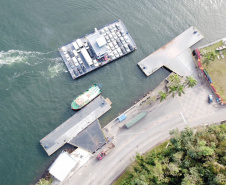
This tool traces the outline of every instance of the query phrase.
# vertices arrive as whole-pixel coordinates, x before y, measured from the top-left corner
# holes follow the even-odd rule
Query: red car
[[[105,158],[106,154],[103,152],[101,152],[97,157],[98,160],[102,160],[104,156]]]
[[[108,58],[105,54],[104,59],[106,62],[108,59]]]

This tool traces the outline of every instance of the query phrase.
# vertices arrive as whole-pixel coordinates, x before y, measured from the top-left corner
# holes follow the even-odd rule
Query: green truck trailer
[[[128,129],[138,122],[139,121],[146,116],[147,112],[144,111],[140,113],[134,118],[129,122],[125,124],[125,127]]]

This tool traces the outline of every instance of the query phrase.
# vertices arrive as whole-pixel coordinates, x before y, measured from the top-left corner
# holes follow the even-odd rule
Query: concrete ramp
[[[103,133],[98,120],[95,120],[95,121],[71,140],[69,141],[69,145],[70,144],[83,149],[91,153],[93,153],[103,146],[105,143],[106,145],[106,140]]]
[[[197,43],[198,42],[203,38],[203,35],[194,27],[190,27],[190,28],[168,43],[147,57],[138,63],[138,65],[147,77],[148,76],[149,76],[157,70],[162,67],[165,67],[180,75],[181,76],[186,76],[191,74],[191,67],[190,60],[191,62],[192,58],[190,55],[190,47]]]

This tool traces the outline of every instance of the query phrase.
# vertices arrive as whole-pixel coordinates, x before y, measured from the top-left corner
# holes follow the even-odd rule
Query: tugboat
[[[99,85],[95,84],[93,85],[87,90],[82,94],[78,96],[72,101],[71,106],[72,110],[78,110],[84,107],[85,106],[94,99],[102,93],[102,91]]]

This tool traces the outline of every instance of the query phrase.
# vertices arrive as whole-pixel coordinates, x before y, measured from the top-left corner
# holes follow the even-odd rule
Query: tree
[[[176,90],[177,92],[177,86],[169,86],[169,94],[173,93],[172,94],[173,98],[175,95]]]
[[[208,65],[210,61],[214,61],[216,58],[216,53],[214,52],[209,52],[204,55],[205,58],[203,63],[206,63]]]
[[[177,91],[179,96],[181,96],[182,93],[185,94],[184,89],[184,85],[179,84],[177,87]]]
[[[181,81],[181,79],[179,75],[174,73],[171,73],[169,77],[168,78],[169,81],[174,84],[179,84]]]
[[[169,146],[167,141],[156,148],[145,154],[145,156],[137,154],[135,162],[131,168],[130,172],[127,172],[125,180],[121,181],[120,185],[144,185],[148,184],[163,185],[179,184],[186,185],[198,185],[211,184],[221,185],[226,184],[226,143],[226,125],[214,125],[207,127],[197,127],[195,131],[187,126],[182,132],[177,129],[170,132],[171,137]],[[119,183],[115,184],[119,185]]]
[[[191,86],[191,88],[195,86],[196,84],[197,86],[197,80],[195,79],[191,76],[186,76],[185,85],[186,85],[190,88]]]
[[[45,178],[41,178],[40,180],[39,178],[39,182],[35,185],[51,185],[53,181],[52,177],[50,180],[46,180]]]
[[[166,100],[167,94],[167,93],[162,91],[161,91],[158,93],[160,97],[160,102],[162,102],[165,98]]]

